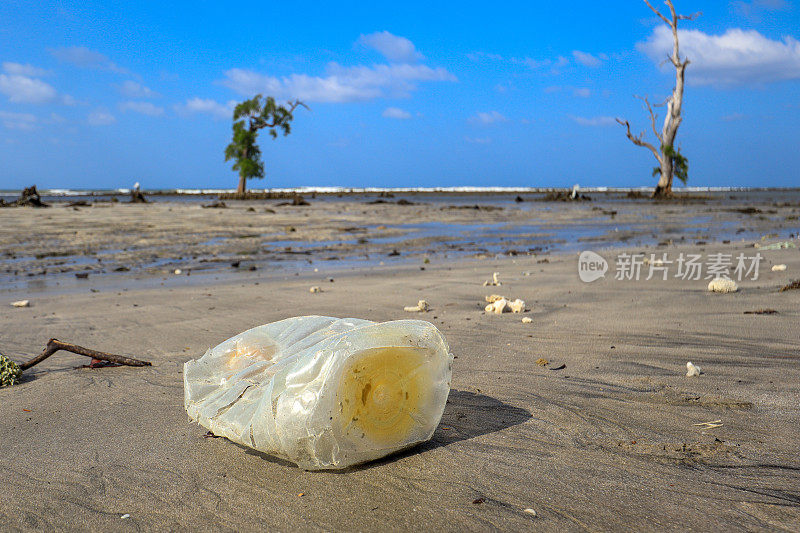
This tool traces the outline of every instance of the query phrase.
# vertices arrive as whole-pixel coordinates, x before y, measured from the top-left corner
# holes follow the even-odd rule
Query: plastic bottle
[[[442,416],[449,391],[453,357],[443,336],[431,323],[417,320],[404,320],[380,323],[357,319],[308,316],[287,319],[248,330],[207,351],[200,359],[187,362],[184,367],[185,407],[190,418],[218,435],[260,451],[287,459],[308,470],[339,469],[379,458],[430,439]]]

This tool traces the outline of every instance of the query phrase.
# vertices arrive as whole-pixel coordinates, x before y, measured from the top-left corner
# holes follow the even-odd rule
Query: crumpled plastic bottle
[[[286,459],[307,470],[339,469],[379,458],[430,439],[441,419],[449,392],[453,357],[443,336],[432,323],[416,320],[405,320],[377,323],[361,319],[306,316],[287,319],[254,328],[230,338],[184,366],[185,406],[189,417],[215,434],[260,451]]]

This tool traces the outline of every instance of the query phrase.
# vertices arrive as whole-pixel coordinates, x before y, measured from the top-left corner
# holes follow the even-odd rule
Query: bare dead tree
[[[671,28],[673,37],[673,52],[667,59],[676,69],[676,80],[672,95],[657,107],[666,106],[666,113],[661,131],[657,127],[658,117],[653,108],[654,107],[646,97],[640,97],[649,115],[653,132],[660,145],[658,148],[653,144],[645,140],[645,131],[637,135],[632,134],[629,121],[617,118],[617,122],[626,128],[626,135],[633,144],[649,149],[659,163],[653,172],[653,176],[658,175],[659,179],[653,197],[663,197],[672,195],[672,183],[675,176],[685,183],[688,172],[687,160],[674,145],[678,129],[682,121],[682,106],[685,70],[691,61],[687,58],[681,59],[679,50],[678,27],[678,20],[692,20],[699,16],[700,12],[690,15],[678,15],[671,0],[664,0],[671,14],[669,18],[656,9],[648,0],[644,0],[648,7]]]

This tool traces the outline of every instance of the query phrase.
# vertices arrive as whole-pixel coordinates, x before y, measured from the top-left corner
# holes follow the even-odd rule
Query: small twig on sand
[[[113,354],[98,351],[86,348],[54,339],[50,339],[44,351],[38,356],[25,363],[20,364],[19,367],[23,371],[41,362],[60,350],[90,357],[94,360],[100,360],[127,366],[151,366],[150,362]]]
[[[697,426],[704,430],[717,428],[723,426],[722,420],[714,420],[716,421],[705,422],[693,424],[693,426]]]

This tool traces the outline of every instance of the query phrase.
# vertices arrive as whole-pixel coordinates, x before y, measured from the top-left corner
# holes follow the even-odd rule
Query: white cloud
[[[495,110],[490,112],[479,112],[474,116],[470,118],[470,122],[482,124],[486,125],[496,123],[505,122],[508,120],[505,116]]]
[[[134,81],[129,80],[122,83],[119,87],[120,93],[130,98],[151,98],[159,96],[158,93],[143,85]]]
[[[110,125],[116,122],[116,119],[113,115],[106,111],[101,109],[97,109],[89,114],[87,118],[88,123],[93,126],[105,126]]]
[[[424,59],[424,56],[417,51],[414,44],[410,40],[406,38],[394,35],[387,31],[384,31],[360,36],[357,43],[363,46],[376,50],[388,60],[394,63],[415,63]]]
[[[40,80],[26,76],[14,74],[0,74],[0,92],[8,97],[9,101],[16,103],[45,103],[54,100],[57,94],[55,89],[48,84]]]
[[[30,77],[41,77],[51,74],[47,70],[36,67],[29,64],[23,64],[12,62],[3,62],[2,67],[5,72],[9,74]]]
[[[570,116],[570,118],[578,124],[584,126],[594,127],[603,126],[607,126],[612,125],[616,123],[616,119],[614,117],[604,116],[598,116],[589,118],[585,117],[575,116]]]
[[[128,70],[118,66],[102,53],[81,46],[59,48],[50,50],[51,54],[60,61],[72,64],[78,67],[101,70],[105,70],[120,74],[129,74]]]
[[[399,108],[394,107],[390,107],[383,110],[382,116],[386,118],[401,119],[405,120],[411,118],[411,114],[408,112]]]
[[[29,131],[35,129],[37,122],[37,117],[28,113],[19,113],[0,111],[0,121],[6,129],[12,129]]]
[[[294,74],[280,78],[238,68],[227,70],[222,84],[244,96],[251,96],[258,93],[270,94],[279,98],[298,98],[307,102],[347,102],[367,100],[387,96],[400,97],[407,96],[416,89],[419,82],[432,81],[456,81],[455,77],[443,68],[433,68],[423,65],[398,64],[344,67],[331,62],[327,67],[325,76],[312,76],[304,74]]]
[[[756,83],[766,83],[800,78],[800,42],[792,37],[784,37],[783,41],[772,40],[753,30],[730,29],[721,35],[710,35],[697,30],[679,30],[679,41],[682,55],[689,58],[691,62],[687,70],[686,79],[687,83],[698,85],[742,85]],[[658,63],[662,63],[672,49],[672,35],[670,30],[664,26],[658,26],[647,40],[637,44],[637,48]]]
[[[465,141],[471,144],[489,144],[491,143],[491,139],[487,137],[488,138],[479,138],[465,137]]]
[[[216,118],[225,119],[232,119],[234,109],[236,105],[236,101],[230,101],[225,104],[222,104],[211,99],[204,99],[197,97],[188,100],[182,105],[176,106],[176,111],[183,113],[203,113],[212,115]]]
[[[573,94],[578,97],[585,98],[587,98],[591,96],[591,90],[588,88],[576,88],[573,90]]]
[[[583,52],[575,49],[572,53],[576,61],[581,64],[587,67],[593,68],[597,68],[603,63],[601,58],[606,56],[595,56],[589,53]]]
[[[130,111],[151,116],[158,116],[163,115],[164,109],[149,102],[135,101],[128,101],[120,104],[119,106],[122,111]]]

